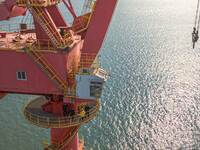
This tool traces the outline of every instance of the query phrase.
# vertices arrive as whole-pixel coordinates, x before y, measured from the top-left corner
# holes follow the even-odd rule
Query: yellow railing
[[[81,57],[79,56],[75,56],[68,59],[70,60],[68,61],[73,62],[73,67],[71,72],[69,72],[68,77],[73,78],[75,77],[75,74],[89,74],[93,74],[90,72],[85,72],[81,71],[83,73],[79,73],[81,72],[79,71],[85,69],[86,67],[90,70],[93,70],[101,68],[101,63],[99,58],[100,57],[96,55],[98,54],[92,53],[83,53],[82,52]],[[77,63],[78,62],[80,63]]]
[[[30,123],[40,127],[49,128],[55,128],[70,127],[80,125],[87,122],[91,120],[98,114],[100,107],[100,100],[97,100],[90,103],[94,103],[94,107],[92,108],[87,112],[85,117],[81,118],[79,114],[77,114],[73,116],[69,116],[63,117],[63,116],[51,117],[40,116],[35,114],[27,109],[27,107],[30,102],[31,101],[24,102],[23,109],[24,115],[25,117]],[[34,99],[37,100],[38,98]]]
[[[14,23],[12,24],[1,24],[0,27],[0,31],[5,31],[9,33],[13,33],[18,32],[25,30],[29,30],[34,29],[34,25],[32,24],[25,24],[27,25],[27,29],[21,29],[20,24],[18,23]]]
[[[70,132],[62,141],[50,143],[53,145],[57,147],[59,147],[59,149],[61,149],[69,143],[78,131],[80,127],[81,126],[78,126],[74,127],[73,131]]]
[[[18,0],[17,2],[19,6],[27,6],[27,4],[30,4],[32,6],[45,6],[43,7],[47,6],[54,5],[59,3],[63,1],[61,0]]]
[[[1,45],[0,50],[13,50],[19,52],[24,52],[23,48],[28,46],[29,47],[33,47],[33,46],[37,49],[33,49],[36,51],[43,52],[50,52],[54,53],[56,52],[56,48],[52,46],[50,40],[41,39],[35,40],[37,39],[32,39],[29,43],[27,40],[29,39],[24,39],[20,40],[17,42],[13,42],[14,39],[12,38],[3,38],[6,40],[0,41]],[[33,44],[35,45],[32,45]]]
[[[80,68],[88,67],[92,69],[96,69],[101,68],[101,63],[99,58],[100,57],[95,54],[91,53],[83,53],[81,56],[81,60],[79,65],[79,69]]]
[[[42,12],[44,11],[42,7],[37,7],[30,5],[31,12],[33,13],[33,14],[38,20],[46,31],[47,32],[49,33],[49,37],[56,46],[57,48],[64,49],[70,45],[73,41],[71,39],[71,35],[69,38],[69,32],[66,32],[66,35],[64,35],[63,39],[60,34],[57,30],[55,26],[55,30],[53,27],[54,26],[49,18],[46,13]],[[34,0],[31,1],[34,2]],[[55,41],[56,39],[56,43]]]
[[[74,84],[70,87],[71,93],[70,91],[71,95],[75,95],[76,94],[76,90],[75,75],[78,74],[91,75],[95,75],[99,68],[101,68],[101,63],[98,56],[97,58],[95,53],[83,53],[82,52],[81,57],[80,56],[76,56],[69,58],[69,60],[68,61],[73,63],[73,68],[71,68],[71,71],[67,74],[69,75],[67,75],[69,79],[74,81]],[[86,72],[83,70],[87,70]]]
[[[36,45],[33,45],[37,48],[34,50],[41,52],[54,52],[55,53],[56,52],[56,48],[52,46],[51,42],[49,41],[51,40],[43,39],[39,39],[34,41],[36,42],[34,44]],[[29,46],[33,46],[31,45],[29,44]]]
[[[75,127],[74,128],[74,129],[66,135],[65,136],[63,139],[57,142],[55,141],[56,142],[51,142],[51,144],[49,144],[49,143],[46,139],[43,144],[44,148],[46,148],[50,146],[51,147],[56,147],[57,149],[58,150],[62,149],[63,148],[71,141],[78,131],[80,127],[81,126],[77,126]]]
[[[26,51],[29,55],[34,61],[35,62],[39,65],[41,66],[39,66],[44,72],[45,70],[45,72],[50,79],[53,80],[54,84],[56,84],[57,87],[62,90],[64,94],[67,94],[68,90],[68,87],[67,82],[63,77],[50,63],[44,56],[43,54],[38,51],[34,51],[33,47],[31,45],[27,51]]]
[[[93,13],[96,6],[97,0],[96,0],[93,5],[92,10],[89,17],[86,27],[83,27],[82,23],[83,25],[84,21],[82,20],[86,19],[84,17],[77,20],[78,21],[73,23],[75,24],[78,24],[80,21],[81,26],[75,28],[72,24],[72,30],[73,30],[75,34],[79,33],[87,29],[89,26]],[[80,30],[76,31],[76,29],[78,29],[81,28]]]
[[[30,5],[29,4],[29,8],[30,8],[33,15],[37,18],[39,22],[43,22],[40,24],[49,32],[50,36],[56,40],[59,44],[60,45],[62,45],[62,39],[60,35],[57,30],[52,28],[52,26],[55,26],[52,23],[52,22],[44,11],[42,7],[37,7]],[[33,3],[36,1],[32,0],[31,1],[31,3]]]
[[[94,4],[95,0],[85,0],[85,2],[81,13],[82,15],[87,13],[91,11],[93,6],[93,2]]]

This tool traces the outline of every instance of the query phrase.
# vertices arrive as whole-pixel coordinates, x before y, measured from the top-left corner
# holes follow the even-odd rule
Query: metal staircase
[[[89,26],[92,16],[94,12],[95,7],[97,2],[97,0],[86,0],[83,8],[82,13],[83,15],[75,19],[72,25],[72,30],[73,30],[75,34],[77,34],[83,31],[87,30],[87,29]]]
[[[28,8],[30,12],[35,18],[41,26],[42,28],[49,37],[51,41],[55,47],[62,47],[64,43],[61,36],[56,27],[52,22],[45,7],[41,7],[37,6],[28,5]]]
[[[30,57],[40,68],[49,78],[63,93],[65,95],[69,94],[68,93],[68,86],[67,82],[62,76],[50,63],[44,56],[43,54],[38,51],[37,52],[37,47],[34,46],[34,49],[33,46],[30,46],[26,48],[25,51]]]
[[[43,143],[44,147],[52,148],[54,150],[60,150],[62,149],[71,141],[78,131],[80,127],[80,125],[74,127],[73,128],[71,131],[72,132],[65,132],[65,133],[62,138],[63,139],[56,140],[58,141],[51,142],[51,144],[47,144],[49,143],[46,141]]]
[[[83,15],[90,12],[92,9],[93,5],[95,1],[96,0],[85,0],[83,8],[81,14]]]

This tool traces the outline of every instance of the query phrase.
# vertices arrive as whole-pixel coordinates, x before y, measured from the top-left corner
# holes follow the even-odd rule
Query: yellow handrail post
[[[60,126],[60,117],[59,119],[59,128]]]
[[[38,49],[40,52],[40,40],[38,40]]]
[[[50,52],[50,43],[48,39],[48,48]]]
[[[49,117],[47,117],[47,122],[49,128]]]
[[[37,121],[39,126],[39,116],[37,116]]]

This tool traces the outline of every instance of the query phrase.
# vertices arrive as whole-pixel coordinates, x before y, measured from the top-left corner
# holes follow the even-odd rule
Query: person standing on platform
[[[81,111],[79,115],[80,115],[82,121],[83,121],[85,114],[85,112],[83,108],[81,108]]]
[[[63,115],[66,116],[67,116],[67,104],[65,102],[63,105]]]
[[[73,106],[70,110],[70,117],[71,115],[73,120],[75,118],[73,117],[75,114],[75,112]]]
[[[85,108],[86,116],[87,117],[89,117],[89,113],[90,107],[86,104]]]

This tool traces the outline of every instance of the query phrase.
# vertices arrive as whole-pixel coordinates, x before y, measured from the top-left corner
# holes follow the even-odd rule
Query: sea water
[[[102,68],[110,72],[111,76],[108,80],[101,98],[101,110],[95,119],[81,126],[79,133],[80,136],[84,136],[86,147],[96,150],[119,150],[174,149],[200,149],[200,43],[197,43],[196,49],[192,49],[191,35],[194,24],[197,0],[119,0],[104,44],[100,52],[102,64]],[[49,129],[40,128],[30,124],[25,120],[22,110],[23,101],[26,99],[27,95],[23,95],[9,94],[0,101],[0,150],[43,150],[42,144],[44,140],[50,138]],[[63,17],[67,18],[67,15]]]

